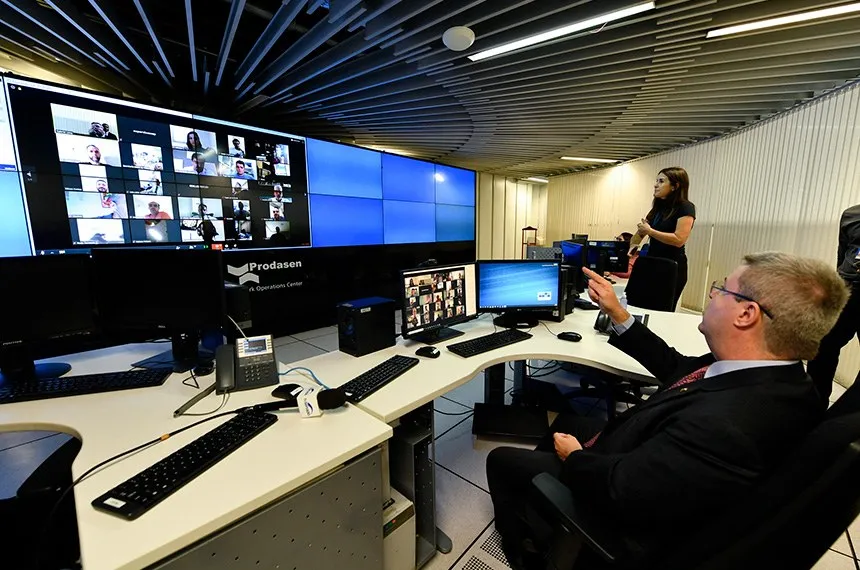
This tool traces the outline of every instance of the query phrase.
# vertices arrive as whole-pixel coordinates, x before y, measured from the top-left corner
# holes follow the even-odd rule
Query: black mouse
[[[557,334],[557,338],[563,340],[574,342],[579,342],[582,338],[581,334],[573,331],[562,332]]]
[[[439,349],[433,346],[424,346],[415,351],[415,355],[422,356],[430,358],[437,358],[441,355]]]

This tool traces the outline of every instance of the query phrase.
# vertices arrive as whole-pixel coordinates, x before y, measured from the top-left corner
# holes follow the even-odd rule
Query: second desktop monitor
[[[404,338],[410,338],[430,344],[464,334],[448,327],[451,325],[462,322],[476,315],[475,263],[461,264],[403,271],[401,275],[401,286],[403,291],[402,332]]]

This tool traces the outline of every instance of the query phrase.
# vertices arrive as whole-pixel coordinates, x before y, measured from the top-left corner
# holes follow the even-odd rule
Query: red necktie
[[[671,390],[703,379],[709,366],[709,364],[683,377],[670,386],[667,390]],[[593,446],[603,431],[601,431],[583,444],[583,449],[587,449]]]

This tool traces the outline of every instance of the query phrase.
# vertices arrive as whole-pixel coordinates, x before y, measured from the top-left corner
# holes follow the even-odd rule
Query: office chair
[[[21,485],[14,496],[0,501],[0,520],[5,521],[4,530],[0,535],[0,567],[23,570],[75,568],[80,554],[73,493],[69,493],[55,512],[51,513],[62,493],[72,482],[71,466],[81,447],[81,440],[72,437],[41,463]]]
[[[633,267],[625,291],[629,304],[639,308],[664,311],[675,311],[675,288],[678,265],[676,261],[663,258],[640,255]]]
[[[860,475],[860,386],[858,382],[839,400],[848,396],[846,403],[838,408],[834,405],[820,424],[802,440],[789,457],[737,504],[721,515],[716,516],[712,523],[687,537],[681,537],[645,564],[640,561],[634,567],[667,570],[705,570],[778,568],[786,570],[811,568],[860,512],[860,487],[856,483]],[[548,568],[560,570],[598,570],[632,568],[632,563],[625,560],[620,540],[614,532],[615,525],[596,513],[577,505],[567,487],[549,474],[543,473],[533,479],[533,494],[541,516],[555,525],[555,536],[550,548]]]

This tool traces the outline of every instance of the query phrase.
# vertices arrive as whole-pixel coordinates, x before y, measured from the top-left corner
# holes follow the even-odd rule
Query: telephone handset
[[[216,393],[220,394],[231,391],[239,391],[278,384],[277,364],[275,359],[272,335],[264,335],[237,339],[236,345],[221,345],[216,350]]]
[[[598,314],[593,328],[598,331],[598,333],[610,335],[613,332],[611,319],[608,314],[601,310]],[[649,319],[649,314],[641,315],[633,315],[633,317],[647,327]]]

